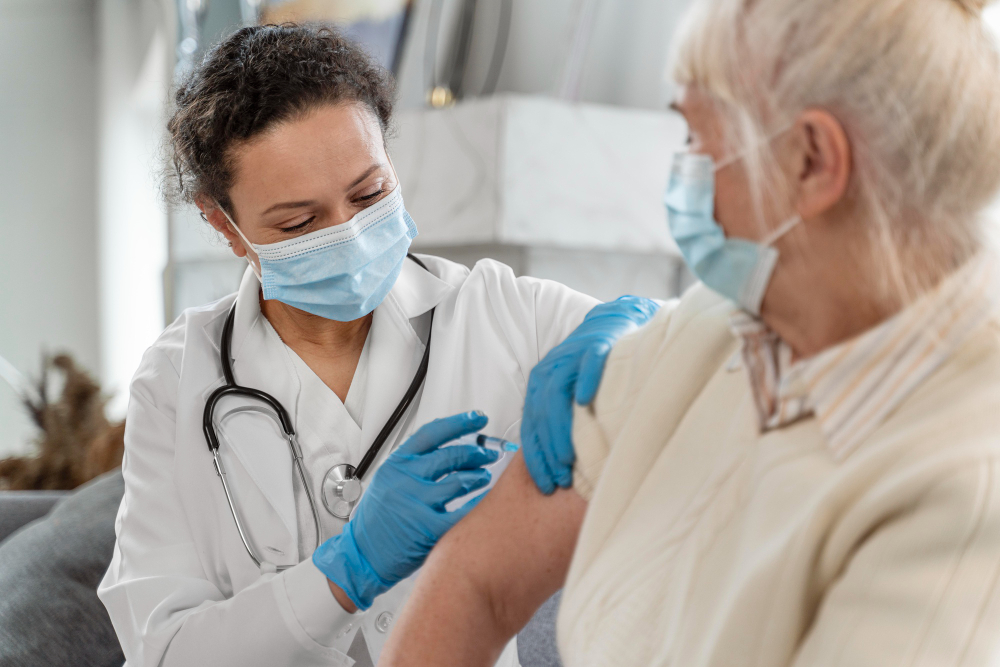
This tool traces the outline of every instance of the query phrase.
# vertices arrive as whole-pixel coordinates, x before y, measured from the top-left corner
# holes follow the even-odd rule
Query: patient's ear
[[[811,219],[822,215],[840,203],[846,195],[852,171],[852,152],[847,134],[838,119],[824,109],[809,109],[802,113],[791,131],[789,146],[792,168],[797,172],[795,209],[803,219]]]

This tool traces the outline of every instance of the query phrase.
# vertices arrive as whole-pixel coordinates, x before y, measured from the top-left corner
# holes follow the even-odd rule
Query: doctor
[[[437,540],[472,507],[448,512],[446,506],[489,484],[498,455],[473,445],[440,447],[474,431],[516,441],[530,372],[540,359],[589,315],[558,371],[546,371],[554,434],[563,433],[578,369],[595,386],[611,341],[649,318],[656,306],[633,298],[595,307],[595,301],[555,283],[514,276],[509,268],[488,260],[471,269],[436,258],[407,255],[417,228],[405,210],[384,139],[392,108],[391,81],[359,50],[330,30],[289,26],[241,29],[212,51],[176,94],[176,110],[169,123],[174,195],[199,206],[204,216],[250,264],[237,294],[182,314],[146,353],[131,386],[123,467],[126,487],[116,526],[118,540],[112,562],[99,589],[131,667],[189,665],[373,665],[421,564]],[[509,646],[501,662],[517,665],[515,651]]]

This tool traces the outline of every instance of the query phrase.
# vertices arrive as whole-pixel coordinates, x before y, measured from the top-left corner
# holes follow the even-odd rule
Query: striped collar
[[[828,349],[814,357],[792,363],[792,349],[759,319],[741,311],[732,316],[731,328],[742,341],[741,354],[750,379],[762,431],[780,428],[810,416],[815,416],[836,460],[842,460],[856,449],[908,395],[959,347],[971,332],[996,312],[1000,301],[1000,285],[993,255],[984,252],[895,316],[855,338]]]

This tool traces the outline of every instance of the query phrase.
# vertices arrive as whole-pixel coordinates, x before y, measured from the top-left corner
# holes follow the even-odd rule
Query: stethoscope
[[[226,413],[253,412],[263,414],[277,421],[288,443],[295,469],[305,491],[313,518],[317,538],[316,547],[323,541],[317,506],[302,466],[302,451],[297,441],[294,428],[287,412],[279,401],[266,392],[238,385],[234,377],[231,360],[231,346],[236,307],[235,302],[227,315],[221,338],[220,353],[225,385],[214,390],[207,400],[203,415],[203,428],[217,474],[221,480],[229,506],[241,539],[249,555],[259,568],[264,562],[255,552],[249,541],[227,481],[227,472],[219,455],[220,443],[214,425],[214,412],[219,401],[225,397],[234,396],[252,400],[267,406],[268,410],[255,405],[245,406]],[[323,503],[328,512],[337,518],[348,520],[362,493],[362,480],[377,457],[383,446],[406,412],[424,381],[428,368],[434,312],[432,308],[426,346],[421,361],[407,391],[357,466],[344,463],[333,466],[325,475],[321,489]],[[413,255],[407,256],[422,268],[428,270],[425,264]]]

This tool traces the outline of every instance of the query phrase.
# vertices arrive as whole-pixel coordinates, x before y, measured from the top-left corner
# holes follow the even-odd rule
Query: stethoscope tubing
[[[288,442],[294,466],[307,496],[317,537],[316,548],[322,543],[323,537],[316,502],[302,466],[303,455],[296,439],[295,431],[288,413],[277,399],[263,391],[238,385],[233,372],[231,349],[236,307],[235,301],[224,323],[220,347],[220,355],[225,384],[212,392],[206,401],[203,417],[203,430],[208,448],[213,457],[213,464],[222,483],[228,504],[242,542],[249,556],[262,571],[266,569],[264,561],[257,556],[252,547],[236,506],[227,479],[227,472],[219,455],[220,443],[213,423],[215,408],[222,399],[228,396],[238,396],[262,402],[273,410]],[[432,308],[426,345],[420,364],[404,396],[356,468],[346,464],[349,476],[360,481],[374,462],[391,434],[396,428],[423,384],[429,364],[434,313]],[[406,255],[425,270],[429,270],[423,262],[411,254]],[[272,566],[274,572],[291,566],[280,567]]]

